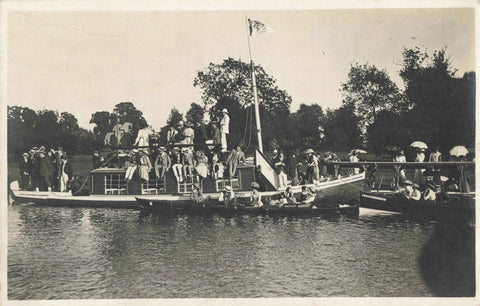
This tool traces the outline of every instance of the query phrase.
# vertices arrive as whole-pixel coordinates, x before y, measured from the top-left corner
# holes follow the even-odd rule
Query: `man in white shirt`
[[[227,150],[227,134],[229,134],[229,126],[230,118],[228,114],[228,111],[225,107],[222,111],[223,116],[220,122],[221,143],[222,151],[222,152],[226,152]]]

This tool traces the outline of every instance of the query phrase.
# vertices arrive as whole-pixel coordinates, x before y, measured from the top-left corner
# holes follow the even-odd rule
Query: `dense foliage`
[[[79,127],[77,119],[72,114],[65,112],[58,114],[58,112],[50,110],[35,111],[26,107],[12,106],[7,108],[8,142],[8,153],[17,154],[28,151],[33,146],[44,146],[48,148],[56,148],[60,146],[67,152],[71,154],[81,153],[84,154],[90,154],[94,147],[98,146],[95,136],[92,132]]]
[[[276,86],[276,80],[259,65],[254,66],[256,76],[264,150],[271,150],[279,146],[287,150],[312,148],[318,151],[347,151],[353,148],[364,148],[373,153],[383,153],[386,146],[395,146],[406,148],[412,141],[421,140],[432,146],[439,145],[443,152],[455,145],[474,146],[475,126],[475,72],[467,72],[460,78],[455,76],[456,70],[452,68],[445,50],[436,51],[431,55],[414,48],[403,50],[403,61],[399,74],[404,83],[404,90],[400,90],[385,71],[368,64],[355,64],[351,66],[345,82],[340,87],[343,97],[343,105],[336,110],[324,109],[318,104],[301,104],[296,113],[289,112],[292,99],[288,93]],[[8,153],[19,153],[33,146],[44,145],[48,147],[62,146],[73,153],[91,153],[93,149],[102,146],[105,135],[118,123],[132,122],[133,138],[139,129],[147,125],[141,111],[135,108],[132,102],[120,102],[112,112],[100,111],[93,113],[90,122],[96,125],[91,132],[79,127],[76,118],[68,112],[59,113],[51,110],[34,111],[28,108],[15,106],[8,107]],[[179,121],[190,121],[197,130],[202,126],[205,118],[218,122],[220,111],[226,107],[230,116],[230,146],[241,144],[250,148],[256,145],[251,72],[252,64],[229,58],[218,64],[213,63],[197,73],[193,85],[202,89],[201,104],[193,103],[185,115],[173,107],[166,125],[160,128],[161,139],[165,139],[168,126],[177,126]]]

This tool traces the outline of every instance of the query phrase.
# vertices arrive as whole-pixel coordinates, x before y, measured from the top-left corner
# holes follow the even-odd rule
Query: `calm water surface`
[[[10,206],[8,234],[8,299],[184,298],[246,297],[415,296],[446,296],[471,295],[474,291],[474,228],[431,223],[419,223],[407,220],[400,215],[361,215],[357,218],[341,217],[284,217],[250,216],[227,217],[213,216],[184,216],[162,217],[149,215],[145,216],[134,210],[91,208],[67,208],[24,206]]]

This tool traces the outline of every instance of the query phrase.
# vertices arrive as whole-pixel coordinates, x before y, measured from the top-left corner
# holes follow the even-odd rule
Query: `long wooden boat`
[[[226,205],[218,201],[218,197],[214,198],[209,198],[204,202],[198,204],[185,197],[180,202],[169,202],[151,198],[152,197],[142,197],[140,196],[136,198],[141,208],[144,213],[149,213],[165,215],[178,214],[192,214],[199,215],[206,214],[229,215],[239,215],[243,214],[258,215],[309,215],[313,216],[318,215],[342,214],[347,215],[358,215],[359,211],[358,205],[341,205],[322,202],[322,199],[315,200],[314,202],[307,204],[301,204],[269,205],[258,207],[250,205],[248,197],[238,197],[235,205]]]
[[[9,186],[14,203],[32,203],[42,205],[80,207],[78,206],[125,208],[139,208],[136,197],[146,197],[154,199],[159,202],[168,203],[179,206],[188,198],[194,184],[199,182],[198,177],[194,175],[182,183],[178,183],[171,172],[167,172],[164,179],[158,181],[153,178],[154,173],[152,171],[152,180],[143,183],[133,180],[129,182],[124,181],[125,170],[120,168],[101,168],[90,171],[89,184],[90,195],[73,195],[69,192],[28,191],[18,189],[18,182],[12,182]],[[227,186],[231,186],[237,195],[245,195],[251,191],[250,183],[254,181],[262,182],[266,191],[262,192],[265,197],[278,193],[278,179],[273,169],[262,153],[257,150],[252,161],[237,168],[237,175],[231,178],[220,178],[214,179],[209,176],[203,181],[202,186],[204,194],[211,197],[216,197]],[[325,202],[336,203],[350,203],[359,201],[359,192],[366,174],[360,174],[338,178],[314,184],[307,185],[321,195]],[[294,186],[294,192],[300,192],[301,186]]]
[[[407,199],[402,195],[389,192],[362,192],[361,197],[360,206],[367,208],[386,211],[402,213],[411,218],[422,220],[430,220],[468,223],[475,224],[475,198],[474,194],[456,193],[458,194],[449,193],[449,200],[443,200],[431,201],[423,200]]]
[[[378,168],[394,169],[396,172],[395,179],[392,190],[375,188],[368,186],[362,192],[360,198],[360,207],[384,211],[395,212],[404,214],[410,218],[421,220],[431,220],[475,224],[475,192],[469,190],[465,172],[468,169],[473,171],[475,163],[465,161],[457,162],[449,161],[451,162],[400,163],[390,162],[364,163],[367,164],[375,164]],[[443,195],[439,194],[434,201],[422,199],[417,200],[405,197],[402,192],[394,191],[399,184],[399,172],[403,169],[423,169],[421,168],[433,167],[436,169],[458,169],[457,173],[461,178],[460,189],[456,191],[444,191]],[[341,163],[348,166],[350,163]]]

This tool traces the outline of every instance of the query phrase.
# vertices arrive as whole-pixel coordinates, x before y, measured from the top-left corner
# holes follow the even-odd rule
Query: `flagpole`
[[[245,14],[246,23],[247,27],[247,35],[249,51],[251,68],[252,77],[252,81],[254,100],[254,105],[256,124],[256,130],[257,136],[258,148],[261,153],[263,153],[263,145],[261,133],[261,125],[260,118],[258,101],[257,94],[256,80],[255,75],[254,63],[252,59],[250,43],[250,38],[249,40],[250,32],[250,26],[247,18]]]

